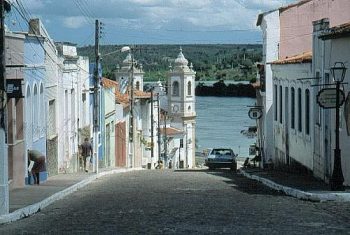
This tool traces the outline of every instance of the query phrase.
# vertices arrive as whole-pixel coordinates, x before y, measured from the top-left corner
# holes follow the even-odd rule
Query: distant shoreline
[[[254,87],[249,83],[233,83],[226,85],[225,81],[221,81],[214,83],[210,86],[205,85],[205,83],[201,83],[200,81],[196,87],[195,92],[196,96],[208,96],[229,97],[245,97],[256,98],[256,91]]]

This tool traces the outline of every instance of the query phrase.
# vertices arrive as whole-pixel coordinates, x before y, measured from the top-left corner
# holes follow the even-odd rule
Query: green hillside
[[[183,53],[188,60],[193,63],[194,70],[197,72],[196,79],[200,81],[220,79],[229,80],[248,80],[255,79],[256,75],[256,66],[253,64],[262,60],[262,45],[228,44],[206,45],[199,45],[182,45]],[[145,72],[144,81],[159,80],[164,80],[169,69],[169,65],[173,63],[179,52],[180,45],[139,45],[135,47],[134,58],[142,65]],[[113,79],[112,73],[122,61],[126,57],[126,53],[118,52],[123,45],[101,45],[100,50],[104,75]],[[79,55],[88,56],[93,62],[94,58],[94,46],[78,48]]]

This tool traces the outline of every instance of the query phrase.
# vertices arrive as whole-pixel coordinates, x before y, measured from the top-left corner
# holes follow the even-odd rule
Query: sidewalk
[[[90,183],[96,179],[106,175],[114,174],[138,170],[142,168],[113,168],[111,169],[99,169],[99,174],[91,173],[85,173],[61,174],[49,177],[48,180],[39,185],[26,185],[25,187],[16,189],[10,190],[9,195],[10,213],[5,215],[0,216],[0,224],[12,222],[31,215],[38,212],[42,209],[56,201],[61,199],[79,189]]]
[[[273,189],[283,192],[287,195],[295,197],[304,200],[312,201],[317,202],[327,201],[350,202],[350,187],[346,187],[346,191],[330,191],[330,186],[320,180],[308,175],[271,170],[267,171],[259,168],[241,168],[240,171],[243,175],[249,178],[256,180]]]

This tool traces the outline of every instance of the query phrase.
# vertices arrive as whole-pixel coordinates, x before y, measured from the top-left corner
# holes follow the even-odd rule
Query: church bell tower
[[[188,60],[184,56],[180,47],[180,51],[174,63],[174,67],[170,69],[168,80],[168,107],[169,113],[173,119],[172,123],[177,128],[181,129],[184,133],[184,137],[182,141],[182,146],[179,146],[180,152],[180,157],[182,154],[182,160],[185,168],[195,168],[195,120],[196,116],[195,107],[195,72],[192,65],[188,66]]]

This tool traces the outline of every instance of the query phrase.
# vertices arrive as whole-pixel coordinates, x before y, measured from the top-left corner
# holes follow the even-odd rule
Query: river
[[[196,111],[197,115],[196,122],[196,139],[198,148],[197,151],[201,151],[206,148],[217,147],[229,147],[233,149],[235,153],[238,153],[239,157],[247,157],[249,153],[249,146],[255,142],[255,138],[248,138],[241,133],[241,130],[247,129],[250,126],[255,126],[256,124],[254,120],[249,119],[248,114],[249,106],[253,106],[256,100],[252,98],[230,97],[210,97],[196,96]]]

